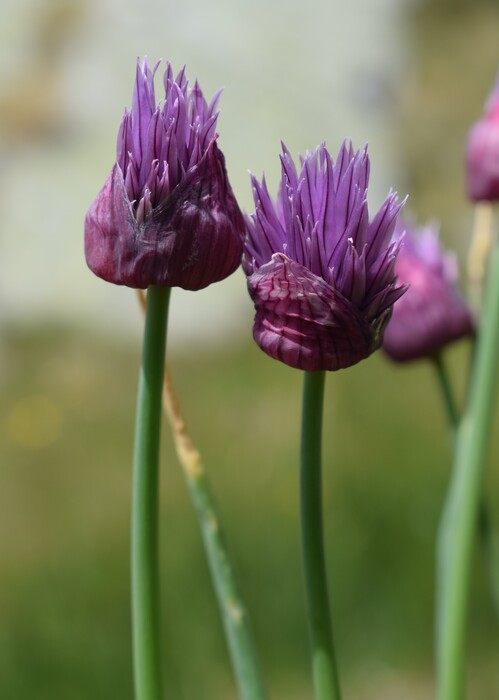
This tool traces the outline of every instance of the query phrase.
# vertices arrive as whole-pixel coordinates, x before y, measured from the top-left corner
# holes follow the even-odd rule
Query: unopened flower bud
[[[169,63],[164,74],[165,100],[155,105],[154,77],[158,64],[151,70],[146,59],[141,65],[138,61],[132,109],[124,115],[118,138],[117,160],[104,186],[87,213],[85,221],[85,252],[88,265],[95,274],[107,281],[136,288],[145,288],[154,285],[196,290],[229,276],[240,265],[244,221],[228,181],[223,155],[217,145],[216,125],[218,93],[208,106],[197,82],[190,91],[183,69],[175,79]]]
[[[475,123],[469,133],[466,152],[467,193],[470,199],[475,202],[482,201],[494,201],[499,200],[499,78],[486,103],[484,116]]]
[[[403,362],[433,356],[454,341],[474,333],[474,325],[472,314],[457,288],[458,272],[456,256],[441,249],[435,225],[428,225],[417,231],[414,226],[406,225],[399,222],[393,240],[399,240],[403,234],[403,244],[396,263],[395,270],[400,281],[408,285],[407,291],[394,308],[392,316],[385,330],[383,348],[392,359]]]

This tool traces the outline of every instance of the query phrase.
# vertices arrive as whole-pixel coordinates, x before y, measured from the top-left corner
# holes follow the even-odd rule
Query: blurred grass
[[[131,698],[128,556],[131,445],[139,349],[68,328],[4,329],[1,357],[0,564],[0,698],[62,700]],[[348,371],[329,375],[327,384],[325,446],[327,542],[336,633],[347,698],[422,698],[431,695],[434,535],[449,466],[446,426],[429,367],[422,363],[403,369],[391,366],[380,353]],[[171,358],[172,369],[186,417],[207,464],[222,511],[274,697],[309,699],[306,621],[303,612],[298,523],[297,458],[301,374],[267,358],[250,343],[196,359],[188,354]],[[235,697],[223,638],[195,520],[165,424],[161,519],[164,658],[168,697],[222,700]],[[494,698],[499,692],[499,678],[492,662],[499,651],[499,636],[488,595],[482,559],[476,556],[470,652],[475,697]],[[462,346],[450,354],[453,373],[461,385],[468,348]],[[498,476],[490,470],[488,491],[497,504]],[[49,414],[50,444],[31,439],[47,427]],[[491,464],[497,463],[497,440]]]

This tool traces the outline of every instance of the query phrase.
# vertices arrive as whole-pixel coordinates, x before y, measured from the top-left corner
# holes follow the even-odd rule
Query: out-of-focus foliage
[[[79,0],[49,0],[40,4],[33,3],[29,24],[23,31],[25,39],[21,58],[16,56],[16,60],[9,63],[9,70],[3,72],[0,93],[0,144],[6,149],[29,144],[62,135],[65,116],[61,96],[64,80],[64,55],[67,45],[72,39],[85,17],[85,4]]]
[[[480,10],[485,7],[495,8],[498,4],[493,0],[415,0],[414,4],[416,17],[420,18],[424,22],[431,22],[438,18],[450,21],[458,14],[470,14]]]
[[[499,2],[484,0],[477,2],[463,0],[427,0],[412,4],[407,27],[413,48],[400,95],[399,129],[394,134],[399,139],[401,155],[407,177],[406,188],[410,195],[410,208],[417,212],[419,219],[438,218],[443,224],[443,235],[464,253],[472,217],[471,206],[465,199],[464,156],[466,138],[471,124],[482,114],[482,106],[489,93],[499,67],[497,40],[499,33]]]
[[[2,346],[0,540],[2,583],[0,590],[0,698],[49,700],[131,698],[129,606],[129,523],[130,467],[138,350],[84,334],[52,329],[6,332]],[[347,696],[369,700],[381,697],[422,699],[431,694],[434,536],[450,463],[450,446],[443,413],[429,366],[421,363],[404,369],[390,365],[380,353],[352,369],[328,375],[325,424],[326,536],[339,658]],[[269,360],[252,344],[213,355],[172,357],[172,370],[192,434],[201,449],[216,492],[274,697],[311,698],[299,546],[297,459],[301,373]],[[165,672],[169,698],[235,699],[223,636],[195,519],[165,425],[161,497],[161,543]],[[470,653],[472,682],[478,698],[499,692],[493,660],[499,651],[497,628],[487,590],[483,560],[478,551],[475,562]],[[461,395],[468,352],[466,344],[449,355]],[[499,507],[497,473],[491,475],[489,493]]]

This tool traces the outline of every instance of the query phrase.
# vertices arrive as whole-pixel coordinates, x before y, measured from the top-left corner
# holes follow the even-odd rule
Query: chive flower
[[[466,162],[467,192],[469,197],[473,202],[484,201],[499,201],[499,77],[486,103],[484,116],[473,125],[469,133],[466,151]]]
[[[391,242],[397,216],[402,204],[397,203],[397,195],[391,191],[370,223],[368,214],[367,193],[370,165],[367,148],[354,152],[352,145],[343,142],[335,163],[324,144],[304,156],[298,171],[285,145],[281,157],[282,179],[276,203],[271,199],[264,177],[260,183],[252,176],[255,211],[247,220],[243,266],[256,312],[253,330],[254,339],[264,352],[292,367],[307,371],[336,370],[353,365],[367,357],[379,347],[394,303],[405,292],[405,285],[397,285],[394,268],[400,241]]]
[[[240,265],[244,221],[228,181],[223,154],[218,148],[216,131],[218,92],[208,105],[197,82],[189,90],[184,67],[174,79],[171,65],[167,63],[163,81],[166,97],[156,105],[154,79],[159,62],[151,69],[146,59],[137,62],[136,78],[131,111],[125,111],[118,136],[116,162],[103,187],[85,217],[85,253],[88,266],[98,276],[110,282],[135,288],[145,288],[152,285],[198,290],[231,274]]]
[[[455,254],[443,250],[439,242],[438,229],[435,224],[428,224],[418,229],[414,225],[398,223],[393,240],[399,240],[403,236],[403,245],[397,259],[395,270],[400,280],[408,285],[408,290],[401,300],[395,305],[392,317],[385,331],[383,349],[394,360],[402,362],[435,356],[448,344],[474,333],[474,323],[472,315],[458,288],[458,266]]]

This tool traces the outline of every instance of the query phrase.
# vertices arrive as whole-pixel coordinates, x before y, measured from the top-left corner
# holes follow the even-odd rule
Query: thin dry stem
[[[468,267],[469,295],[471,304],[474,311],[479,314],[481,308],[486,267],[490,256],[492,241],[492,205],[488,202],[476,203],[475,210],[475,216],[472,237],[468,255]]]

